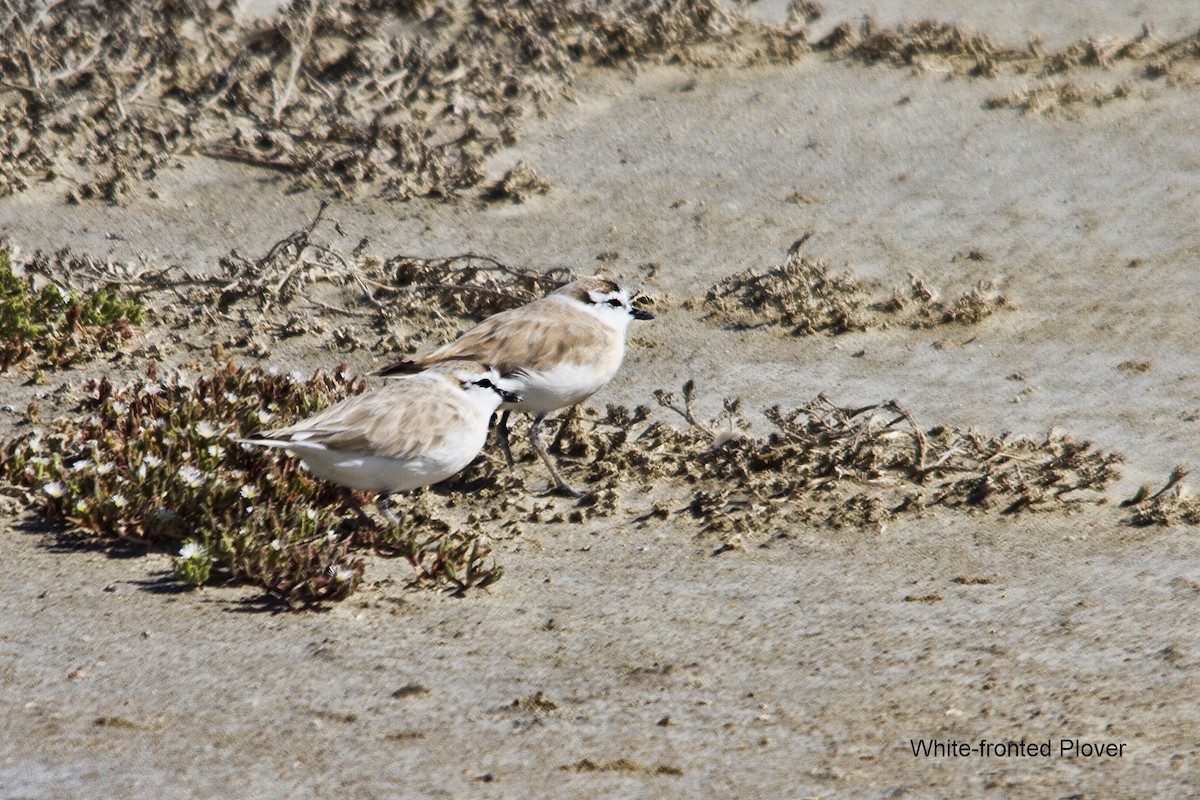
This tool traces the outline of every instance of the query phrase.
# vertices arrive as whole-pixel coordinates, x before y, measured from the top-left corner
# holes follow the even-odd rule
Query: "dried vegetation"
[[[66,285],[88,285],[98,292],[118,292],[152,310],[158,323],[172,333],[135,351],[139,355],[163,361],[179,347],[210,350],[217,359],[237,350],[260,358],[275,352],[280,342],[309,338],[313,347],[345,352],[366,348],[381,358],[392,352],[411,352],[456,334],[464,321],[478,321],[491,314],[526,303],[549,292],[571,279],[570,270],[553,268],[542,271],[507,266],[492,258],[470,253],[434,258],[400,255],[384,258],[374,253],[365,239],[348,254],[331,245],[322,235],[322,226],[340,230],[336,221],[325,220],[325,203],[307,225],[278,241],[259,257],[232,251],[218,260],[216,271],[192,271],[176,266],[134,265],[73,258],[43,272]]]
[[[1187,494],[1183,480],[1190,472],[1187,468],[1180,466],[1173,470],[1164,486],[1154,492],[1150,486],[1142,486],[1134,497],[1122,503],[1123,507],[1129,508],[1131,512],[1130,523],[1137,526],[1161,526],[1181,524],[1200,525],[1200,498]]]
[[[0,140],[11,157],[0,163],[0,196],[25,189],[31,182],[61,176],[70,180],[69,199],[119,202],[138,181],[151,178],[178,154],[201,154],[259,165],[287,174],[295,188],[314,187],[340,195],[367,193],[391,199],[453,195],[484,181],[483,159],[500,147],[515,141],[521,117],[565,93],[576,65],[670,57],[695,42],[721,35],[730,17],[715,0],[635,0],[619,6],[582,2],[411,0],[386,4],[375,0],[297,0],[274,19],[254,21],[238,19],[235,0],[154,0],[144,3],[15,3],[0,11]]]
[[[1046,82],[1032,87],[1019,89],[1010,94],[990,97],[986,102],[987,107],[994,109],[1012,107],[1027,113],[1053,115],[1070,112],[1084,105],[1101,107],[1115,100],[1128,97],[1132,92],[1132,86],[1125,81],[1111,87],[1095,86],[1081,88],[1072,81]]]
[[[615,484],[621,475],[636,474],[643,483],[684,486],[690,494],[681,506],[672,499],[656,500],[644,516],[666,518],[680,516],[697,520],[702,532],[717,534],[724,543],[767,533],[783,533],[793,524],[828,524],[836,527],[878,525],[902,513],[918,513],[935,507],[1007,513],[1069,507],[1076,503],[1103,503],[1103,491],[1116,476],[1121,457],[1098,451],[1089,444],[1054,432],[1037,439],[1006,434],[997,436],[942,426],[924,429],[900,403],[892,401],[856,408],[840,407],[823,396],[788,411],[779,405],[763,411],[773,430],[764,437],[751,436],[739,401],[727,399],[717,417],[702,421],[695,412],[695,384],[689,380],[681,395],[657,391],[656,400],[688,422],[683,429],[650,419],[649,410],[614,407],[584,423],[593,427],[592,441],[585,451],[569,437],[564,453],[583,456],[589,480],[598,485]]]
[[[926,71],[946,72],[961,76],[993,78],[1009,75],[1026,77],[1036,82],[1006,95],[994,95],[984,104],[989,108],[1016,108],[1031,114],[1075,113],[1085,105],[1099,106],[1134,94],[1133,82],[1162,80],[1171,87],[1197,86],[1200,80],[1195,68],[1200,61],[1200,32],[1171,40],[1161,39],[1147,25],[1134,37],[1109,41],[1089,38],[1071,44],[1059,51],[1048,52],[1039,39],[1031,40],[1025,48],[1001,47],[985,34],[975,34],[955,25],[928,20],[902,24],[894,29],[880,29],[868,18],[857,27],[845,22],[811,46],[836,56],[869,64],[883,63]],[[1082,88],[1076,82],[1061,76],[1087,72],[1100,77],[1099,83]],[[1114,81],[1103,76],[1125,68],[1125,73]]]
[[[119,202],[141,182],[150,181],[180,155],[203,155],[253,164],[278,171],[297,189],[314,187],[340,197],[367,194],[397,200],[420,196],[451,197],[485,184],[487,156],[518,139],[522,120],[568,95],[580,64],[631,65],[649,61],[674,61],[706,66],[793,62],[815,51],[848,60],[975,76],[1024,75],[1045,82],[989,101],[989,107],[1015,106],[1035,114],[1129,95],[1131,79],[1193,87],[1200,53],[1200,34],[1165,42],[1148,30],[1129,40],[1105,42],[1090,39],[1049,54],[1037,41],[1022,49],[999,47],[989,37],[929,19],[881,30],[868,19],[857,27],[846,22],[818,41],[809,42],[807,25],[822,14],[812,2],[793,2],[785,24],[775,27],[751,20],[715,0],[630,0],[620,3],[453,0],[297,0],[268,21],[239,19],[235,0],[154,0],[142,3],[6,3],[0,14],[0,151],[0,196],[22,191],[36,181],[63,178],[68,200]],[[494,180],[484,196],[521,200],[548,188],[528,166]],[[1107,88],[1082,89],[1059,76],[1088,69],[1106,71],[1130,65],[1133,75]]]
[[[1011,307],[1011,303],[988,282],[981,283],[951,301],[944,301],[928,283],[917,275],[911,275],[907,289],[895,288],[886,296],[873,300],[868,296],[868,286],[849,272],[835,272],[826,264],[803,255],[802,248],[808,239],[807,235],[792,246],[785,261],[764,271],[751,269],[728,276],[709,288],[701,306],[713,319],[739,327],[770,325],[785,327],[796,336],[825,332],[835,334],[893,325],[926,328],[949,324],[975,324],[999,310]]]

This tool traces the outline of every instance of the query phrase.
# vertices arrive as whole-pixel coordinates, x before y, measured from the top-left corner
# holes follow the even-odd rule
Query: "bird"
[[[485,444],[490,420],[501,403],[516,404],[521,400],[513,381],[503,377],[495,367],[469,360],[447,360],[366,393],[347,398],[289,427],[256,433],[238,441],[245,444],[285,450],[300,458],[313,475],[339,485],[364,523],[370,521],[348,490],[378,492],[376,506],[387,521],[397,526],[401,519],[390,509],[390,495],[437,483],[459,472],[475,459]]]
[[[558,491],[577,498],[583,495],[566,481],[540,441],[540,428],[548,413],[580,403],[607,384],[616,375],[625,355],[627,330],[631,321],[654,319],[651,313],[634,305],[628,292],[610,278],[584,277],[565,284],[550,294],[519,307],[492,315],[452,342],[424,354],[411,357],[377,371],[376,375],[389,376],[406,374],[454,359],[469,359],[489,363],[516,382],[522,402],[519,408],[535,416],[528,434],[532,448],[547,467]],[[508,440],[508,419],[514,404],[502,403],[497,435],[511,473],[515,468]]]

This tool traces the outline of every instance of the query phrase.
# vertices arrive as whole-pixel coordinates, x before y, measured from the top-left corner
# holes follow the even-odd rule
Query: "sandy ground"
[[[826,394],[849,405],[898,397],[923,421],[1038,434],[1054,426],[1128,457],[1107,505],[1074,515],[927,514],[875,530],[794,529],[764,546],[714,557],[687,523],[533,525],[497,550],[507,574],[495,587],[462,600],[406,588],[407,565],[374,559],[367,576],[378,585],[323,613],[270,613],[248,588],[176,593],[165,555],[129,558],[54,546],[52,537],[5,524],[0,632],[0,796],[5,798],[112,797],[1178,797],[1200,794],[1200,719],[1195,702],[1200,651],[1200,565],[1193,528],[1133,529],[1116,503],[1195,455],[1200,376],[1189,350],[1196,339],[1200,109],[1194,90],[1138,82],[1134,96],[1060,120],[984,108],[985,98],[1017,89],[1020,79],[970,80],[888,67],[853,66],[812,56],[791,67],[715,70],[666,67],[585,73],[574,101],[524,129],[523,142],[492,160],[495,174],[524,158],[555,188],[523,205],[343,202],[332,207],[350,246],[367,235],[379,252],[439,255],[475,250],[521,266],[594,268],[597,254],[618,252],[613,269],[654,292],[691,297],[734,270],[779,263],[793,239],[812,229],[808,252],[890,287],[917,271],[950,295],[992,279],[1017,305],[972,327],[793,338],[774,330],[728,331],[675,306],[642,331],[620,376],[597,400],[637,403],[695,377],[710,411],[722,395],[741,395],[750,409]],[[158,199],[68,208],[53,185],[0,201],[0,231],[26,250],[66,247],[112,258],[209,266],[231,248],[257,253],[310,218],[319,198],[288,193],[273,174],[195,159],[157,180]],[[1011,3],[980,13],[967,4],[927,11],[1015,43],[1035,32],[1056,43],[1090,35],[1130,35],[1148,18],[1167,34],[1191,29],[1172,4],[1089,4],[1050,19],[1033,4]],[[913,757],[914,739],[1053,742],[1050,757]],[[1119,757],[1061,757],[1060,739],[1125,745]],[[826,19],[902,18],[899,10],[828,3]],[[281,366],[312,370],[333,355],[285,353]],[[2,390],[19,401],[35,391],[5,377]],[[358,350],[351,366],[366,370],[382,358]],[[1144,373],[1116,369],[1127,360],[1151,362]],[[818,202],[786,203],[799,190]],[[988,260],[954,259],[975,248]]]

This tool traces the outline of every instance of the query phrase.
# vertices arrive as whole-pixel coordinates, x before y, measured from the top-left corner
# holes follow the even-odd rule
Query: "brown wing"
[[[449,360],[466,359],[495,366],[502,374],[510,374],[521,369],[546,370],[562,362],[569,353],[577,348],[602,351],[617,335],[598,320],[555,299],[547,298],[521,308],[493,315],[454,341],[426,354],[411,358],[381,370],[378,374],[385,375],[412,372]]]
[[[436,379],[416,377],[397,381],[383,388],[342,401],[293,426],[262,434],[259,438],[281,441],[310,442],[348,453],[404,459],[417,457],[441,445],[456,432],[470,426],[477,413],[468,403],[448,390],[430,392],[430,386]]]

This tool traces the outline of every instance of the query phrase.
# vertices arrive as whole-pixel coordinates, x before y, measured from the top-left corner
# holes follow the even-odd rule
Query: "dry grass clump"
[[[1128,97],[1132,92],[1131,85],[1123,82],[1111,88],[1105,88],[1098,85],[1088,88],[1081,88],[1069,80],[1019,89],[1009,94],[989,97],[986,101],[987,108],[1016,108],[1027,114],[1040,114],[1050,116],[1076,114],[1081,106],[1101,107],[1115,100]]]
[[[1190,473],[1187,468],[1180,466],[1173,470],[1164,486],[1155,492],[1148,486],[1141,486],[1134,497],[1120,504],[1132,511],[1131,524],[1138,526],[1164,526],[1184,523],[1192,525],[1200,525],[1200,498],[1186,494],[1183,479]]]
[[[1146,25],[1137,36],[1107,42],[1088,37],[1054,52],[1047,52],[1039,40],[1031,40],[1026,48],[1001,47],[985,34],[974,34],[958,26],[931,20],[904,23],[893,29],[878,29],[869,17],[857,26],[843,22],[812,47],[845,59],[871,64],[881,63],[966,76],[992,78],[1007,74],[1045,77],[1088,70],[1108,72],[1126,64],[1135,68],[1134,74],[1146,80],[1164,79],[1171,86],[1195,86],[1199,79],[1189,67],[1200,59],[1200,33],[1163,41]],[[1086,106],[1098,106],[1133,95],[1130,80],[1121,80],[1110,86],[1081,87],[1074,82],[1059,80],[988,98],[985,105],[989,109],[1016,108],[1030,114],[1076,113]]]
[[[375,282],[378,297],[386,298],[389,304],[399,302],[406,314],[417,313],[431,315],[435,310],[469,320],[480,320],[498,312],[517,307],[546,295],[572,280],[574,276],[569,269],[557,268],[539,272],[528,268],[510,267],[491,257],[469,253],[445,257],[423,258],[401,255],[389,258],[378,272],[383,280]]]
[[[91,283],[103,290],[123,292],[154,309],[157,319],[172,330],[200,330],[221,356],[228,350],[243,350],[255,356],[266,356],[279,341],[302,336],[316,337],[324,347],[344,351],[367,347],[376,353],[410,352],[455,334],[459,320],[478,321],[498,311],[516,307],[551,292],[572,279],[572,271],[556,267],[542,271],[506,265],[491,257],[470,253],[430,258],[398,254],[385,260],[373,253],[365,239],[349,253],[339,252],[320,235],[327,207],[324,202],[309,223],[273,244],[262,256],[252,257],[233,251],[219,259],[215,274],[191,272],[174,267],[139,269],[82,260],[59,272],[62,281]]]
[[[235,0],[154,0],[142,3],[24,3],[9,7],[0,23],[0,141],[13,157],[0,161],[0,196],[23,190],[33,181],[61,175],[74,182],[68,198],[119,202],[137,182],[152,178],[175,154],[198,153],[260,165],[288,175],[294,188],[318,187],[346,197],[366,191],[389,199],[452,195],[484,181],[483,159],[517,137],[516,125],[529,110],[566,91],[577,63],[612,63],[671,56],[730,27],[729,15],[716,0],[638,0],[612,5],[573,0],[565,3],[422,0],[415,2],[297,0],[269,20],[239,20]]]
[[[36,288],[34,273],[46,274],[70,268],[72,257],[64,251],[52,257],[38,253],[32,261],[21,265],[21,275],[16,271],[11,250],[0,242],[0,373],[21,362],[32,361],[35,369],[64,367],[89,358],[98,353],[115,351],[133,336],[133,327],[142,323],[143,309],[139,303],[116,290],[102,289],[80,295],[66,287],[71,284],[49,280],[40,290]]]
[[[1011,304],[988,283],[980,283],[953,301],[943,301],[932,287],[919,276],[911,275],[908,290],[893,289],[887,298],[870,300],[866,285],[849,272],[835,273],[824,263],[807,257],[801,252],[806,236],[793,245],[783,263],[762,272],[751,269],[726,277],[708,289],[702,305],[713,318],[738,327],[773,325],[787,328],[795,336],[826,332],[836,334],[895,324],[924,328],[947,324],[974,324]]]
[[[900,403],[892,401],[856,408],[839,407],[823,396],[788,411],[777,405],[764,412],[774,429],[765,437],[750,436],[739,400],[727,400],[715,419],[703,421],[694,413],[695,385],[690,380],[683,388],[682,404],[673,392],[656,392],[658,404],[679,414],[688,424],[683,430],[658,421],[643,426],[650,410],[615,407],[584,422],[594,443],[585,451],[569,441],[563,453],[583,459],[589,482],[600,486],[632,474],[642,483],[685,485],[691,495],[680,509],[657,501],[648,515],[667,517],[683,511],[700,521],[703,530],[727,537],[758,532],[788,523],[820,523],[841,527],[879,524],[903,512],[919,512],[929,508],[998,509],[1004,513],[1069,507],[1073,503],[1103,503],[1103,489],[1116,477],[1120,456],[1092,449],[1091,445],[1053,432],[1040,439],[1002,434],[996,437],[945,426],[923,429]]]
[[[328,205],[324,203],[309,223],[273,244],[264,255],[253,259],[234,250],[219,259],[215,273],[190,272],[175,266],[134,268],[124,265],[81,262],[65,272],[64,279],[91,282],[102,288],[117,288],[153,308],[162,325],[176,330],[201,328],[220,347],[244,347],[263,356],[269,351],[262,339],[275,341],[305,333],[324,333],[327,329],[320,317],[330,310],[347,319],[373,315],[369,312],[329,304],[350,288],[354,305],[374,300],[355,257],[348,257],[327,246],[315,233]]]
[[[287,176],[293,189],[314,187],[339,196],[371,195],[398,200],[419,196],[452,197],[486,182],[485,159],[516,140],[525,117],[568,93],[581,64],[611,65],[673,60],[715,66],[797,61],[814,48],[848,59],[992,77],[1003,72],[1044,75],[1141,63],[1141,78],[1193,86],[1198,35],[1161,42],[1147,29],[1138,37],[1105,45],[1091,39],[1047,55],[1036,42],[1024,50],[998,47],[986,36],[927,19],[886,30],[844,23],[819,42],[809,44],[804,23],[821,15],[816,3],[792,3],[786,23],[777,27],[750,20],[715,0],[626,0],[620,3],[465,0],[296,0],[269,20],[239,20],[236,0],[152,0],[139,3],[9,3],[0,19],[0,151],[0,196],[22,191],[35,181],[61,177],[68,182],[67,200],[117,203],[181,155],[202,154],[266,167]],[[521,183],[515,195],[541,190],[539,182],[509,175],[498,184]],[[1069,83],[1039,93],[1063,93]],[[1019,99],[989,107],[1028,104]]]
[[[213,7],[199,0],[160,1],[147,3],[7,3],[0,35],[0,131],[7,157],[0,162],[0,196],[23,190],[32,181],[64,174],[76,181],[69,197],[116,201],[138,180],[152,177],[168,153],[178,151],[192,139],[201,104],[223,90],[221,62],[228,68],[230,45],[233,1]]]
[[[793,335],[804,335],[824,331],[837,333],[867,329],[866,312],[868,303],[864,284],[849,273],[834,274],[825,263],[806,258],[794,245],[784,262],[761,273],[749,270],[729,276],[708,289],[703,306],[715,316],[735,324],[748,325],[767,323],[790,328]]]
[[[985,34],[972,34],[959,26],[928,19],[899,25],[896,29],[877,30],[869,17],[862,25],[857,42],[845,33],[824,49],[831,49],[843,56],[868,63],[885,62],[900,66],[924,66],[932,59],[951,65],[955,71],[990,77],[997,74],[999,62],[1017,60],[1021,51],[999,47]]]
[[[1200,60],[1200,32],[1169,41],[1157,37],[1148,25],[1144,25],[1141,32],[1133,37],[1105,42],[1092,38],[1081,40],[1056,53],[1042,54],[1039,42],[1031,43],[1030,49],[1037,61],[1021,72],[1050,76],[1077,72],[1084,70],[1111,72],[1123,66],[1136,68],[1121,79],[1106,85],[1099,83],[1084,87],[1071,80],[1052,80],[1002,96],[989,97],[986,103],[987,108],[1016,108],[1028,114],[1077,116],[1086,107],[1101,107],[1114,101],[1132,96],[1135,90],[1133,81],[1138,78],[1150,81],[1161,79],[1170,87],[1195,87],[1200,79],[1190,67]]]
[[[417,512],[403,531],[386,531],[360,527],[336,486],[310,477],[291,456],[237,444],[233,439],[304,416],[365,388],[365,382],[340,369],[305,380],[227,365],[189,385],[178,374],[161,381],[153,367],[145,380],[119,389],[105,379],[89,381],[79,417],[65,419],[2,444],[0,477],[24,490],[27,501],[48,522],[66,527],[70,534],[120,545],[183,546],[175,563],[177,577],[185,583],[251,582],[291,605],[305,605],[348,597],[360,584],[365,563],[354,551],[367,547],[407,556],[416,568],[420,584],[446,586],[459,592],[495,581],[501,571],[485,561],[490,552],[477,527],[463,532]]]
[[[488,187],[484,194],[485,199],[493,201],[508,200],[518,203],[525,202],[535,195],[548,193],[551,188],[550,183],[539,177],[531,165],[526,162],[522,161],[504,174],[500,180]]]
[[[766,439],[734,438],[714,450],[711,461],[719,477],[745,479],[738,489],[764,505],[808,491],[829,499],[808,511],[835,525],[875,523],[903,510],[918,510],[935,506],[997,508],[1006,513],[1055,507],[1078,498],[1096,501],[1098,492],[1117,476],[1115,468],[1121,457],[1093,450],[1090,444],[1052,433],[1041,440],[1004,434],[993,437],[940,425],[925,431],[896,400],[855,409],[838,407],[823,396],[787,412],[776,406],[765,412],[776,429]]]

